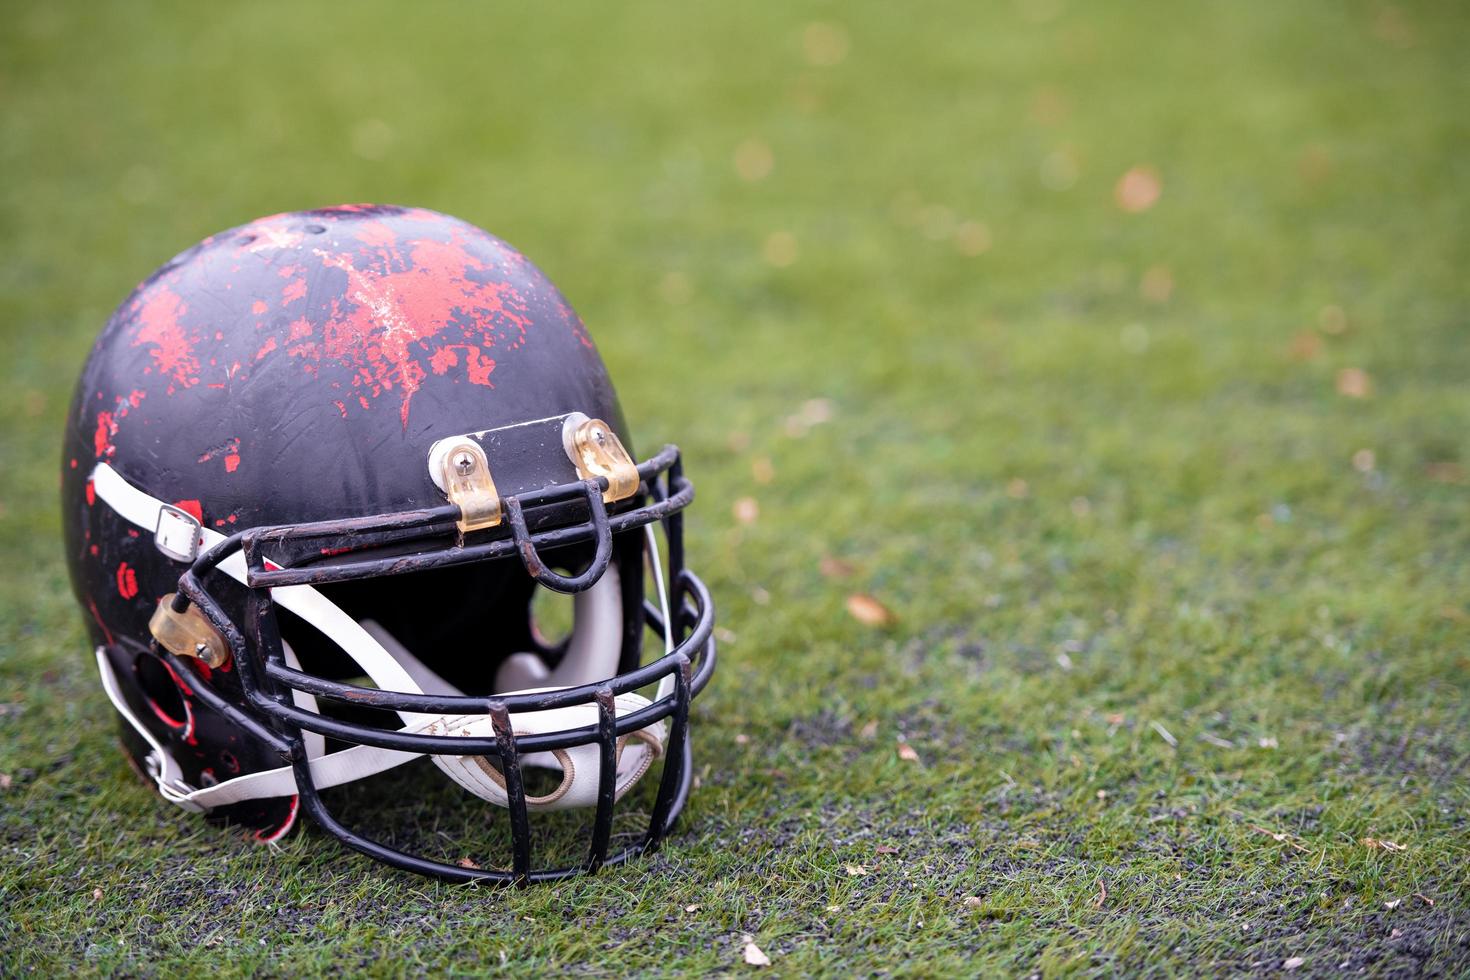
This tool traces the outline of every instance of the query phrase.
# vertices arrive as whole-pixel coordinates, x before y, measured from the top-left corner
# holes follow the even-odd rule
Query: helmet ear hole
[[[174,728],[184,729],[189,721],[189,711],[182,691],[173,673],[164,662],[151,652],[138,653],[134,661],[134,671],[138,681],[138,685],[153,713],[166,724]]]

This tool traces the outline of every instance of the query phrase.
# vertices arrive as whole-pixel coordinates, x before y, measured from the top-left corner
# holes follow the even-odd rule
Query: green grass
[[[1470,86],[1467,8],[1453,3],[1024,3],[698,4],[7,5],[0,40],[0,774],[0,973],[595,972],[741,971],[742,936],[751,935],[782,974],[1136,973],[1335,972],[1462,974],[1470,970],[1470,346]],[[262,214],[355,199],[420,204],[461,215],[515,242],[560,282],[600,341],[641,447],[678,440],[701,493],[689,523],[691,558],[715,591],[727,636],[719,676],[696,710],[698,788],[678,835],[658,857],[587,880],[518,892],[448,886],[388,871],[309,831],[266,850],[157,802],[124,766],[61,565],[56,497],[58,445],[69,389],[96,330],[137,279],[196,238]],[[1162,195],[1140,214],[1119,208],[1114,187],[1135,166],[1156,172]],[[898,616],[888,628],[864,627],[844,607],[857,592],[875,595]],[[484,816],[449,793],[446,820],[473,827]],[[810,399],[828,399],[830,422],[792,425]],[[760,505],[753,525],[732,516],[747,495]]]

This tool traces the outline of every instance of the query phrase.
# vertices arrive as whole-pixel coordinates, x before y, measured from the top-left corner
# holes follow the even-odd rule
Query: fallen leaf
[[[875,848],[875,854],[880,855],[895,855],[900,853],[898,848],[886,845],[880,845]]]
[[[696,903],[684,906],[684,911],[687,913],[693,913],[699,911],[702,907],[701,905]]]
[[[1426,904],[1431,907],[1435,905],[1435,900],[1428,897],[1421,893],[1415,893],[1415,896]]]
[[[898,744],[897,753],[900,759],[909,762],[918,763],[921,761],[917,752],[910,744],[905,741],[900,741]]]
[[[100,901],[104,895],[103,889],[100,887],[96,887],[92,892],[92,899],[95,901]]]
[[[1150,166],[1140,165],[1130,169],[1120,177],[1115,187],[1115,200],[1119,208],[1128,213],[1141,213],[1148,210],[1156,204],[1161,194],[1161,180],[1157,170]]]
[[[1153,303],[1162,303],[1167,302],[1171,295],[1174,287],[1174,281],[1171,272],[1167,266],[1161,265],[1156,265],[1148,268],[1141,279],[1139,289],[1141,297]]]
[[[809,426],[827,423],[833,418],[834,411],[832,402],[825,398],[814,398],[806,401],[802,404],[798,413],[801,420]]]
[[[955,248],[963,255],[974,257],[983,254],[992,247],[993,241],[989,226],[982,222],[972,221],[963,221],[954,231]]]
[[[463,857],[457,861],[458,866],[469,869],[479,870],[482,867],[468,857]]]
[[[0,790],[7,790],[12,786],[13,778],[10,774],[4,773],[0,773]]]
[[[875,738],[880,724],[876,718],[863,725],[859,732],[860,739],[868,740]]]
[[[1391,910],[1397,908],[1402,903],[1403,899],[1402,898],[1383,902],[1384,907]]]
[[[1402,934],[1402,930],[1398,928],[1391,929],[1390,940],[1399,938]]]
[[[893,625],[897,620],[896,615],[875,597],[864,593],[854,593],[847,597],[846,608],[853,617],[865,625],[873,627],[884,627]]]
[[[1294,336],[1289,347],[1289,354],[1292,359],[1300,361],[1311,361],[1318,357],[1322,350],[1322,342],[1320,338],[1315,332],[1309,330],[1298,333]]]
[[[733,159],[734,167],[738,176],[749,183],[762,179],[770,174],[774,165],[774,157],[769,145],[758,139],[752,138],[744,141],[737,146]]]
[[[868,874],[868,870],[864,865],[847,864],[844,869],[846,874],[851,877],[860,877]]]
[[[1092,903],[1094,908],[1102,908],[1108,896],[1108,890],[1105,882],[1102,878],[1098,878],[1098,893],[1094,898]]]
[[[788,267],[795,263],[799,256],[799,243],[794,234],[785,230],[778,230],[770,234],[765,240],[762,247],[762,254],[769,265],[779,268]]]
[[[1287,970],[1294,970],[1302,966],[1306,961],[1304,957],[1290,957],[1283,961],[1282,967]]]
[[[1368,397],[1371,393],[1372,387],[1371,380],[1367,372],[1359,368],[1344,368],[1336,374],[1336,389],[1339,394],[1347,397],[1360,399]]]
[[[849,39],[846,31],[841,25],[825,22],[812,22],[804,29],[802,38],[805,57],[809,64],[819,67],[831,67],[843,61],[849,51]]]
[[[754,524],[759,516],[759,504],[753,497],[740,497],[735,501],[732,508],[735,519],[740,523],[746,525]]]
[[[1033,120],[1046,125],[1055,125],[1063,121],[1070,111],[1070,104],[1064,92],[1052,86],[1044,86],[1036,90],[1032,95],[1030,110]]]
[[[763,967],[771,965],[771,960],[753,941],[750,937],[746,937],[743,953],[743,957],[746,964],[753,966]]]
[[[1424,470],[1426,477],[1433,481],[1450,484],[1457,484],[1463,482],[1465,475],[1464,469],[1456,463],[1445,461],[1438,461],[1426,464]]]
[[[1408,847],[1389,840],[1370,837],[1362,838],[1361,843],[1367,847],[1374,849],[1380,849],[1391,852],[1399,852],[1406,851]]]
[[[750,738],[746,733],[739,733],[734,736],[734,741],[736,745],[744,746],[749,744]]]
[[[978,896],[968,896],[963,899],[962,904],[966,907],[980,907],[983,903],[983,899]]]
[[[822,575],[827,578],[843,578],[852,576],[856,570],[854,565],[848,561],[825,554],[819,561],[819,569]]]
[[[841,911],[842,907],[838,905],[829,905],[825,907],[826,911],[830,913],[836,913]]]

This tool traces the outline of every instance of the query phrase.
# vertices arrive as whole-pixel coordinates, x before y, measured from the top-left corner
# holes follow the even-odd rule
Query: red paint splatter
[[[256,300],[252,306],[252,313],[256,315],[261,315],[266,313],[269,308],[267,303],[262,300]]]
[[[452,366],[458,364],[458,356],[454,351],[459,350],[465,351],[467,376],[471,383],[493,388],[490,378],[496,363],[493,359],[483,355],[479,348],[471,345],[444,345],[430,359],[431,368],[436,375],[442,375]]]
[[[132,599],[137,595],[138,589],[135,572],[127,563],[123,562],[118,567],[116,573],[117,587],[120,595],[125,599]]]
[[[110,438],[117,432],[117,424],[111,412],[103,411],[98,414],[97,426],[94,438],[94,449],[98,458],[105,458],[114,454],[115,448]]]
[[[94,506],[96,501],[96,493],[93,479],[87,479],[85,486],[85,498],[88,506]]]
[[[193,353],[193,340],[187,335],[179,320],[188,308],[183,300],[165,286],[159,285],[151,292],[138,310],[139,327],[133,342],[133,346],[152,345],[151,355],[159,372],[171,376],[176,384],[187,388],[197,382],[198,362]],[[170,384],[169,393],[175,389]]]
[[[178,500],[174,502],[173,506],[192,515],[198,521],[203,522],[203,516],[202,507],[199,500],[195,499],[188,499],[186,500]]]
[[[282,305],[287,305],[305,296],[307,291],[307,284],[305,279],[297,279],[287,284],[282,291]]]
[[[73,458],[69,460],[70,469],[77,469],[79,464],[77,459]]]
[[[101,630],[108,645],[114,645],[114,638],[107,626],[102,619],[94,600],[88,596],[87,603],[90,612],[94,620]]]
[[[366,221],[355,224],[354,231],[357,240],[367,246],[384,248],[394,245],[397,241],[397,235],[388,225],[380,221]]]
[[[277,341],[275,336],[270,336],[257,352],[254,359],[258,361],[277,348]]]
[[[530,324],[524,301],[508,282],[477,283],[469,273],[486,271],[486,265],[459,244],[420,240],[412,247],[409,271],[380,272],[359,270],[348,257],[315,250],[325,265],[347,274],[346,299],[354,306],[351,312],[336,311],[324,328],[323,353],[357,367],[373,398],[396,387],[401,393],[400,416],[406,429],[412,397],[428,374],[417,355],[431,347],[427,342],[461,315],[477,320],[487,335],[495,328],[514,331],[512,346],[522,341]],[[472,383],[488,386],[494,362],[465,344],[467,376]],[[431,358],[430,364],[437,374],[458,362]]]
[[[240,461],[240,457],[238,453],[232,453],[225,456],[224,460],[226,472],[231,473],[235,472],[239,465]]]

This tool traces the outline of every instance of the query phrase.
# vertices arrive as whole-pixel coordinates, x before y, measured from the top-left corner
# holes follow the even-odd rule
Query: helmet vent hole
[[[556,592],[538,585],[533,592],[531,602],[531,627],[533,639],[545,651],[557,650],[565,645],[570,638],[574,624],[574,596]]]
[[[150,653],[139,653],[134,663],[134,670],[138,680],[138,685],[154,714],[168,726],[183,729],[188,723],[188,710],[182,693],[171,671],[157,656]]]

